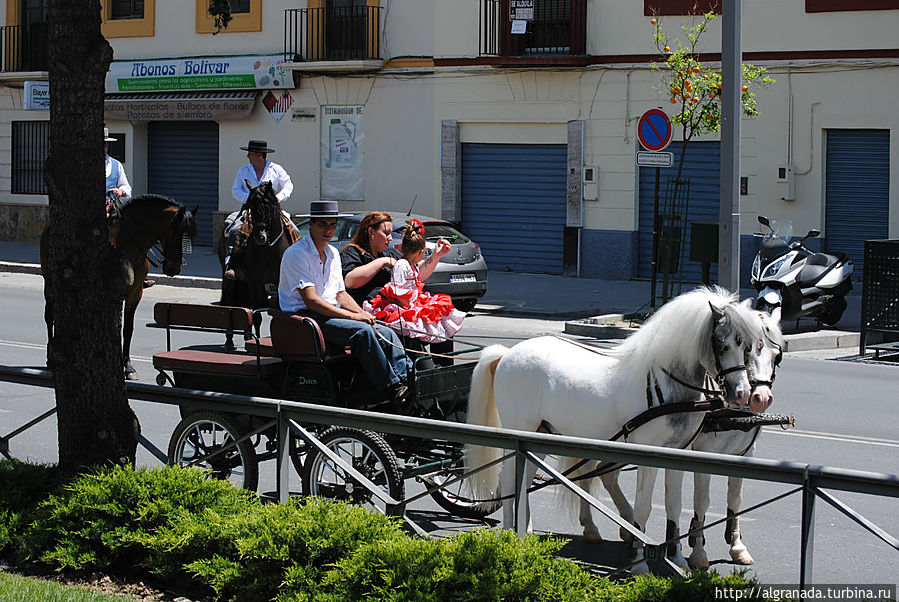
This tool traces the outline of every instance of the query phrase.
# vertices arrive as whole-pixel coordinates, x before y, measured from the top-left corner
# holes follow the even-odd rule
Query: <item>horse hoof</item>
[[[745,550],[739,551],[735,550],[731,550],[730,553],[732,559],[736,564],[743,565],[754,565],[754,560],[749,553]]]
[[[633,575],[646,575],[650,573],[648,564],[644,561],[637,564],[630,570]]]
[[[134,381],[140,380],[140,378],[137,372],[136,371],[132,371],[130,372],[125,372],[125,380],[129,380]]]
[[[687,560],[689,567],[693,569],[709,569],[709,560],[707,555],[704,550],[702,552],[694,551],[691,555]]]
[[[603,539],[598,531],[594,532],[585,532],[583,536],[585,543],[591,544],[595,544],[602,543]]]
[[[684,558],[682,554],[678,553],[668,557],[670,561],[680,568],[685,570],[690,568],[688,561]]]

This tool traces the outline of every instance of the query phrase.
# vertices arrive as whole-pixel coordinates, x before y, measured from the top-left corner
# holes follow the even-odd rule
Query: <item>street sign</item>
[[[669,152],[654,152],[638,151],[636,154],[636,166],[659,167],[672,167],[673,163],[673,153]]]
[[[669,144],[672,134],[672,129],[670,120],[667,114],[660,109],[650,109],[643,114],[638,122],[637,131],[638,137],[643,147],[650,151],[661,151]]]

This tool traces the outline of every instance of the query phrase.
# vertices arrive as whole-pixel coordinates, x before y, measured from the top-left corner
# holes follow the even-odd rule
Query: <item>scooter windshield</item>
[[[793,236],[793,226],[791,220],[780,220],[770,219],[770,230],[765,240],[779,240],[788,245]]]

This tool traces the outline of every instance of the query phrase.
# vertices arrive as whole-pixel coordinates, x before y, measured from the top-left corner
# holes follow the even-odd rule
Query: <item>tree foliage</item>
[[[671,118],[672,122],[680,127],[682,132],[681,166],[687,145],[694,136],[719,132],[721,127],[721,108],[722,74],[720,67],[710,67],[700,59],[700,41],[710,24],[717,16],[711,12],[695,18],[691,22],[682,24],[680,35],[670,35],[663,30],[662,20],[656,16],[650,20],[653,27],[653,41],[663,59],[652,63],[650,68],[661,75],[661,83],[656,89],[660,95],[667,97],[674,113]],[[741,104],[744,116],[753,117],[759,114],[755,91],[774,83],[774,79],[767,76],[765,68],[743,63],[742,68]]]

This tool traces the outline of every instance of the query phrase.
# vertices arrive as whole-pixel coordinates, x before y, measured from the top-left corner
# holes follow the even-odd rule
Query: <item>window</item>
[[[218,33],[262,32],[262,0],[231,0],[231,11],[232,19],[227,28]],[[196,22],[196,33],[201,34],[215,33],[214,19],[209,13],[209,0],[195,0]]]
[[[144,0],[110,0],[109,13],[109,18],[112,20],[135,19],[144,19]]]
[[[864,10],[894,10],[899,9],[899,1],[895,0],[805,0],[805,9],[807,13],[818,12],[834,12]]]
[[[49,150],[50,125],[49,121],[13,121],[12,126],[11,165],[11,193],[16,194],[29,194],[42,195],[47,194],[45,181],[44,166]]]
[[[151,37],[155,35],[155,6],[156,0],[101,0],[103,22],[101,28],[102,34],[107,38],[136,37]]]
[[[722,14],[722,0],[644,0],[644,16],[651,16],[655,15],[664,16],[701,15],[710,12],[718,14]]]
[[[501,1],[488,11],[497,19],[499,48],[501,56],[580,55],[586,53],[586,0],[533,0],[533,19],[524,23],[524,31],[512,33],[512,23],[508,1]],[[486,8],[493,0],[483,0],[482,8]],[[491,31],[484,31],[483,35],[493,35]]]

